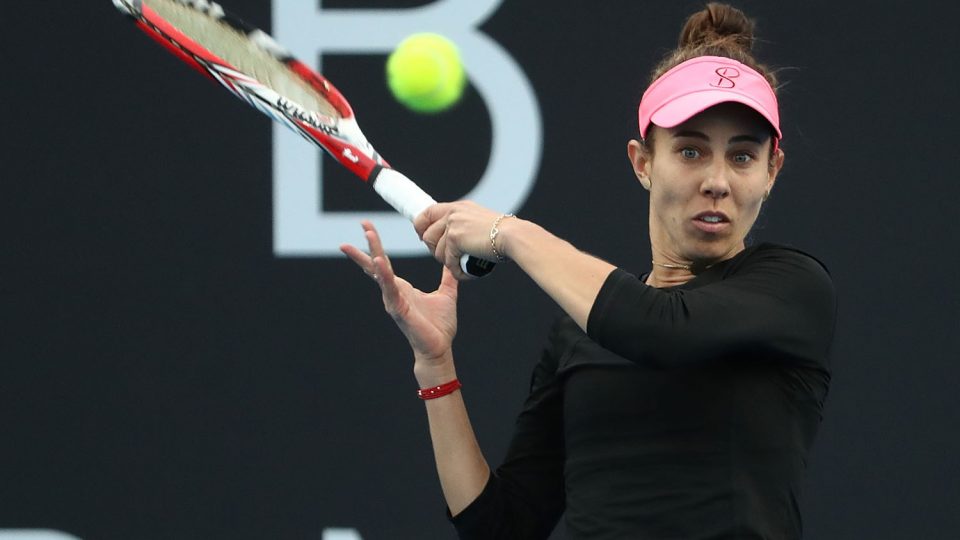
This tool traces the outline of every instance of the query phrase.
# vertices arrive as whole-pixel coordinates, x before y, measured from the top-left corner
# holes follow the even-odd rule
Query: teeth
[[[711,223],[719,223],[722,219],[718,216],[705,216],[701,218],[701,219],[706,222]]]

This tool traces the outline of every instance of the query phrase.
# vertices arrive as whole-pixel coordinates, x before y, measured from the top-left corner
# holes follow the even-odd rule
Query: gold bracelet
[[[496,244],[496,238],[500,231],[498,227],[502,220],[511,217],[515,217],[515,215],[511,213],[505,213],[497,217],[493,224],[489,234],[490,244],[491,242],[492,251],[498,262],[504,262],[508,260],[507,258],[502,256],[497,249]]]

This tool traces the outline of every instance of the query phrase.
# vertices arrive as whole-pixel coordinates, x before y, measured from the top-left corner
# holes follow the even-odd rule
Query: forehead
[[[671,134],[693,131],[708,134],[713,131],[732,135],[750,135],[762,141],[772,136],[771,125],[759,113],[744,105],[737,103],[723,103],[712,107],[698,114],[677,126],[665,130]]]

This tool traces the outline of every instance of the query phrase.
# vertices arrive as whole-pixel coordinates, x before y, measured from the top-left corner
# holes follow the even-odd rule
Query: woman
[[[770,243],[747,247],[745,240],[784,163],[774,77],[751,57],[752,23],[740,10],[712,3],[686,21],[678,49],[657,68],[639,107],[639,139],[628,142],[628,155],[638,179],[650,195],[651,272],[639,278],[580,251],[531,222],[463,202],[434,205],[414,222],[420,236],[446,266],[438,291],[425,295],[394,275],[373,226],[364,222],[370,255],[347,245],[342,249],[381,286],[385,306],[409,340],[415,355],[414,371],[426,406],[441,484],[454,524],[462,538],[546,538],[564,511],[570,538],[799,538],[802,530],[798,503],[805,459],[817,429],[830,378],[827,359],[835,321],[835,298],[830,278],[821,264],[802,252]],[[534,378],[505,462],[492,473],[477,444],[460,393],[450,346],[456,331],[458,261],[463,252],[493,260],[512,260],[558,303],[568,315],[555,326]]]

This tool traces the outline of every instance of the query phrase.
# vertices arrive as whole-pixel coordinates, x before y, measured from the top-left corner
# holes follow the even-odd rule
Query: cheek
[[[652,210],[660,216],[662,220],[677,221],[679,215],[696,195],[696,189],[681,182],[672,182],[665,177],[661,176],[658,182],[651,188],[651,202]]]
[[[660,216],[661,220],[668,212],[670,208],[676,205],[677,196],[673,191],[660,184],[651,188],[650,197],[651,212],[656,215]]]
[[[743,182],[744,188],[739,191],[739,202],[742,206],[750,208],[759,207],[763,201],[763,197],[766,191],[768,181],[766,175],[760,175]]]
[[[669,206],[677,204],[690,196],[685,193],[683,182],[678,181],[677,176],[665,168],[662,167],[654,169],[651,173],[651,201],[660,206]]]
[[[749,221],[742,222],[742,224],[750,228],[757,217],[762,207],[764,190],[764,186],[756,185],[748,189],[741,190],[737,196],[736,203],[741,217]]]

